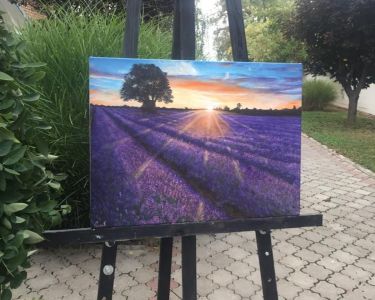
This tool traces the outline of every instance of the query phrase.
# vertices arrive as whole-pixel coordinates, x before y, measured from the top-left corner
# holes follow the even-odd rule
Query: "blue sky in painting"
[[[124,75],[129,72],[133,64],[138,63],[151,63],[156,65],[166,72],[170,80],[179,80],[209,82],[247,89],[253,93],[257,93],[263,95],[274,95],[283,96],[282,101],[300,101],[301,97],[302,79],[302,64],[270,63],[224,62],[193,61],[144,59],[108,58],[90,57],[90,91],[96,91],[107,92],[114,91],[118,92],[121,88]],[[270,106],[278,104],[272,103]]]

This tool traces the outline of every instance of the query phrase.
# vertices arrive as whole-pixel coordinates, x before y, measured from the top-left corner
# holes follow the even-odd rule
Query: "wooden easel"
[[[126,239],[139,239],[149,237],[161,237],[160,250],[157,300],[169,300],[171,273],[173,236],[182,236],[182,278],[183,300],[197,300],[196,249],[196,234],[220,233],[246,231],[255,231],[264,299],[269,300],[278,300],[277,288],[271,238],[271,229],[293,228],[322,225],[322,215],[303,215],[297,216],[276,217],[204,223],[178,224],[154,226],[142,226],[122,228],[106,228],[98,229],[88,228],[69,230],[46,231],[44,235],[48,241],[44,244],[55,246],[61,244],[103,243],[98,292],[98,300],[108,300],[112,299],[117,250],[117,242]],[[175,6],[173,32],[173,42],[172,59],[195,59],[195,7],[194,0],[175,0]],[[248,59],[241,0],[226,0],[227,9],[233,56],[234,61],[247,61]],[[138,40],[140,24],[141,0],[128,0],[126,24],[124,43],[124,56],[132,58],[137,57]]]

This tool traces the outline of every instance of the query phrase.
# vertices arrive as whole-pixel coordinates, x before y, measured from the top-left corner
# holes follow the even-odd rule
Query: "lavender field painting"
[[[91,163],[91,221],[93,227],[221,221],[236,219],[294,215],[299,215],[300,189],[301,104],[302,68],[300,64],[253,63],[235,62],[213,62],[103,58],[91,57],[90,62]]]

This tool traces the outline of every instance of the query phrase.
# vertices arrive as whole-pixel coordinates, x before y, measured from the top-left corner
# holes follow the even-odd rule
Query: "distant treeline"
[[[243,114],[245,115],[266,116],[300,116],[302,111],[301,107],[298,108],[294,107],[291,109],[263,109],[251,108],[253,109],[247,108],[240,108],[238,107],[231,109],[228,107],[221,108],[219,107],[220,108],[215,108],[215,110],[220,111],[225,111],[233,113]]]
[[[245,108],[238,108],[238,107],[231,109],[228,107],[223,108],[219,107],[214,109],[216,111],[221,111],[230,113],[234,113],[246,115],[263,116],[300,116],[302,111],[301,107],[297,108],[295,107],[291,109],[263,109],[251,108],[253,109]],[[188,107],[182,108],[173,108],[161,107],[157,107],[157,109],[174,110],[178,111],[191,110],[206,110],[204,109],[193,109]],[[134,107],[126,105],[118,106],[95,105],[94,106],[110,107],[115,108],[141,109],[139,107]]]

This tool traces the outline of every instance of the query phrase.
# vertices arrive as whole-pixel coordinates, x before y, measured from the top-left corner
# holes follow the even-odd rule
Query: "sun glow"
[[[219,105],[216,103],[210,102],[212,103],[208,103],[206,107],[206,110],[208,111],[212,111]]]

